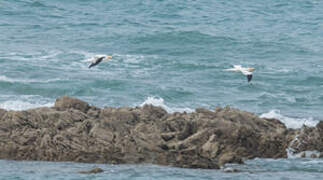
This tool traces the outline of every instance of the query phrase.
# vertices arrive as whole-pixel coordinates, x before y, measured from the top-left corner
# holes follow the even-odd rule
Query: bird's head
[[[248,71],[253,72],[255,69],[256,68],[248,67]]]
[[[111,59],[113,57],[111,56],[105,56],[104,61],[107,61]]]

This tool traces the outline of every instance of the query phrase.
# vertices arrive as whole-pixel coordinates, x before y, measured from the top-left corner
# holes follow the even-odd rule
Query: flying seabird
[[[248,82],[250,82],[252,79],[252,72],[256,69],[251,67],[245,68],[240,65],[234,65],[233,68],[225,69],[225,71],[240,72],[247,77]]]
[[[87,67],[90,68],[94,66],[97,65],[103,61],[103,60],[107,61],[112,58],[112,56],[104,55],[97,55],[92,58],[88,60],[91,61],[91,64]]]

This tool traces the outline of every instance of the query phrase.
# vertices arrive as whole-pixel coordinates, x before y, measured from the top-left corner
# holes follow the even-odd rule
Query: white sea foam
[[[303,143],[299,140],[299,135],[302,134],[304,134],[304,128],[301,129],[301,130],[294,138],[290,143],[287,149],[286,150],[288,159],[289,158],[311,158],[314,154],[314,156],[318,157],[320,156],[320,152],[315,150],[309,151],[311,150],[306,151],[298,152],[300,153],[295,153],[296,151],[293,147],[296,145],[296,149],[300,147],[299,146]],[[298,144],[294,144],[296,143]]]
[[[297,156],[295,156],[295,149],[291,147],[296,143],[298,143],[298,147],[300,145],[299,138],[298,140],[299,135],[298,133],[295,137],[290,143],[287,149],[286,150],[288,159],[289,158],[297,158]]]
[[[310,117],[311,118],[294,118],[285,116],[281,114],[279,110],[271,110],[270,112],[266,113],[260,115],[261,118],[274,118],[279,120],[285,124],[287,126],[285,127],[296,129],[296,128],[300,128],[304,125],[312,127],[316,126],[317,123],[319,123],[319,121],[314,119]]]
[[[121,59],[125,62],[128,63],[139,63],[145,59],[145,56],[141,55],[125,55],[117,54],[113,54],[114,57]]]
[[[119,54],[116,53],[112,54],[112,56],[114,59],[122,61],[127,64],[138,64],[143,62],[144,61],[151,59],[155,59],[159,56],[153,55],[148,55],[132,54]]]
[[[294,154],[290,157],[289,155],[288,158],[304,158],[302,157],[306,158],[310,158],[314,155],[315,157],[319,157],[320,156],[320,152],[315,150],[313,151],[306,151],[300,152],[296,154]]]
[[[194,110],[189,108],[183,108],[171,107],[167,106],[164,102],[164,99],[156,97],[149,97],[139,106],[143,106],[147,104],[161,107],[167,111],[168,113],[181,112],[188,112],[186,113],[194,112]]]
[[[299,135],[296,135],[294,139],[290,142],[289,146],[286,150],[287,153],[287,157],[292,159],[295,158],[311,158],[314,154],[314,156],[318,157],[320,156],[320,152],[315,150],[311,151],[304,151],[297,153],[295,153],[295,149],[292,148],[292,144],[293,146],[296,142],[298,143],[297,147],[301,145],[301,143],[298,138]]]
[[[36,79],[26,79],[14,78],[10,78],[4,75],[0,75],[0,81],[6,82],[10,82],[12,83],[16,82],[25,83],[34,83],[36,82],[41,83],[45,83],[59,81],[63,80],[64,79],[57,78],[44,80]]]
[[[53,99],[46,98],[38,95],[18,95],[20,96],[14,95],[1,95],[0,98],[0,108],[8,110],[25,110],[33,108],[42,107],[49,107],[54,105],[53,100]]]
[[[47,52],[12,52],[7,55],[3,55],[0,57],[11,59],[9,60],[20,61],[28,61],[28,62],[32,61],[47,60],[56,59],[56,57],[62,53],[64,52],[57,50],[51,50]]]
[[[14,101],[9,100],[9,101],[0,102],[0,108],[8,110],[25,110],[40,107],[49,107],[53,106],[53,103],[45,103],[45,104],[34,102],[36,103],[26,102],[27,101],[13,100]]]

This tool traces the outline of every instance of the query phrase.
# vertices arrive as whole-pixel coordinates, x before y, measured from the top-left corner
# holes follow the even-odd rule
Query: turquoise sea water
[[[104,180],[108,179],[119,180],[200,180],[277,180],[319,180],[323,178],[323,160],[303,159],[273,160],[268,159],[257,159],[248,161],[243,165],[228,165],[241,171],[237,173],[226,173],[220,170],[186,169],[145,164],[139,165],[120,165],[98,164],[86,164],[65,162],[30,162],[22,161],[18,162],[14,161],[8,161],[0,160],[0,178],[8,180],[63,180],[78,180],[82,179],[87,180]],[[80,174],[79,171],[89,170],[98,167],[104,169],[104,173],[94,174]]]
[[[58,97],[66,95],[79,98],[99,107],[110,106],[136,106],[147,103],[163,106],[170,112],[179,111],[191,111],[198,107],[213,109],[217,106],[224,106],[228,105],[267,117],[279,118],[289,127],[299,127],[303,124],[312,125],[323,119],[323,6],[323,2],[318,0],[294,0],[284,1],[280,0],[246,1],[240,0],[200,1],[142,0],[116,1],[104,0],[0,0],[0,108],[19,110],[42,106],[52,106],[54,101]],[[235,65],[256,67],[253,79],[249,85],[247,79],[240,74],[222,71]],[[112,60],[89,69],[85,60],[97,54],[108,54],[113,56]],[[290,174],[299,173],[291,170]],[[317,165],[322,168],[322,164]]]

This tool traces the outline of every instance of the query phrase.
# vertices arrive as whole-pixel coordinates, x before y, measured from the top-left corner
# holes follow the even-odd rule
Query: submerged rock
[[[217,108],[214,112],[206,109],[200,108],[192,113],[177,113],[169,114],[164,109],[150,105],[132,108],[128,107],[115,108],[109,107],[103,109],[92,106],[85,102],[74,98],[64,97],[57,99],[53,108],[38,108],[25,111],[10,111],[0,110],[0,159],[29,160],[68,161],[118,164],[123,163],[148,163],[190,168],[207,168],[216,169],[227,163],[242,163],[242,159],[248,159],[257,157],[268,158],[280,158],[287,157],[286,149],[297,133],[293,130],[289,130],[279,120],[260,118],[254,114],[227,107],[223,108]],[[313,143],[322,143],[323,124],[319,124],[316,129],[305,130],[314,135],[309,146],[303,147],[323,148]]]
[[[93,168],[93,169],[85,171],[79,171],[79,173],[84,174],[94,174],[103,172],[103,169],[99,168]]]

